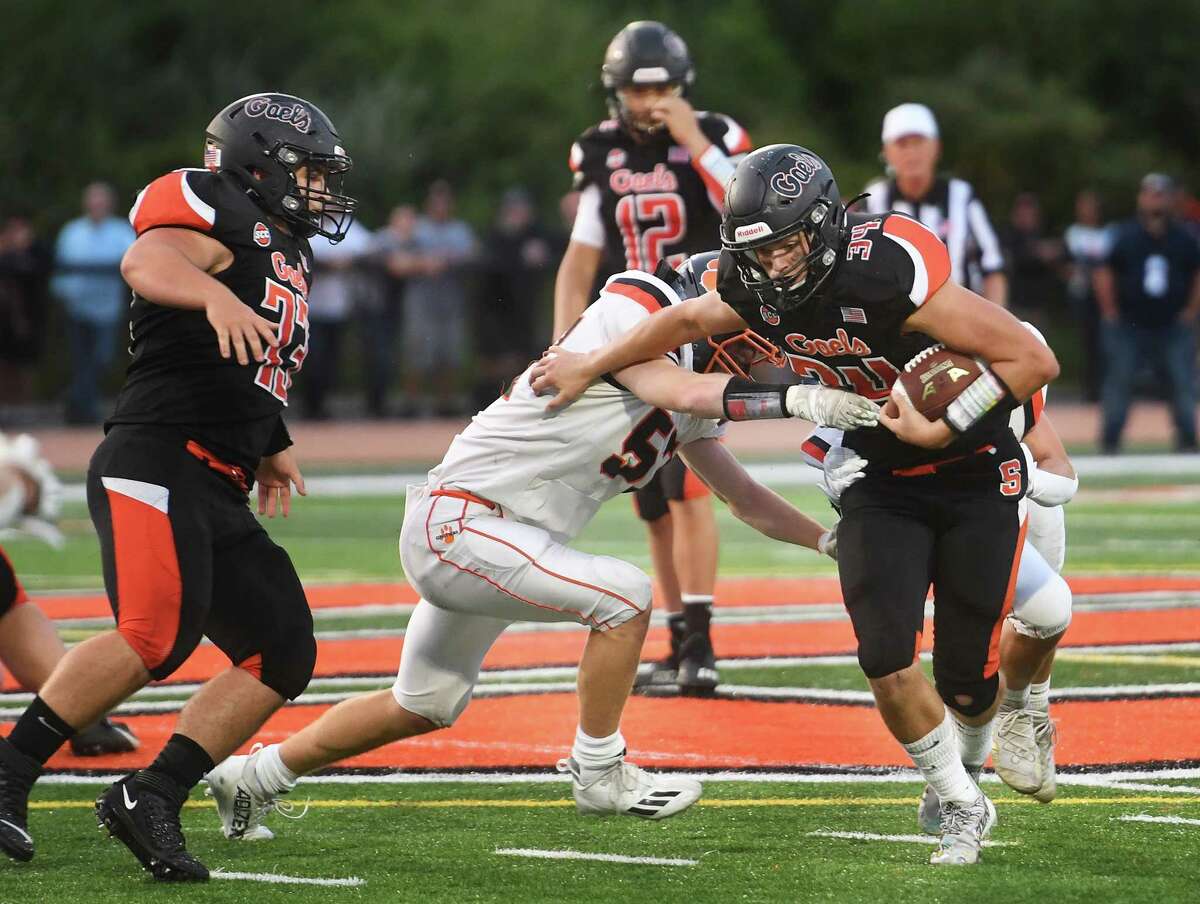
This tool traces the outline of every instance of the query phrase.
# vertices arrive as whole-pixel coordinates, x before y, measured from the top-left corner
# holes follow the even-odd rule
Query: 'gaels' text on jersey
[[[162,227],[192,229],[217,240],[233,253],[233,263],[213,276],[250,308],[277,326],[278,348],[267,348],[266,361],[240,365],[235,357],[221,358],[216,335],[203,310],[187,310],[155,304],[135,294],[131,308],[131,363],[110,424],[146,424],[172,426],[223,459],[253,473],[261,456],[275,453],[290,444],[281,416],[295,372],[299,370],[307,352],[311,251],[307,241],[283,231],[246,194],[232,175],[186,168],[162,176],[142,190],[129,215],[137,235]]]
[[[574,176],[574,188],[585,193],[580,206],[581,218],[600,218],[604,238],[588,236],[587,242],[604,249],[600,272],[603,276],[626,269],[652,271],[661,259],[676,263],[678,258],[711,248],[717,239],[725,186],[737,159],[751,149],[749,136],[734,120],[721,114],[697,111],[698,126],[712,144],[702,158],[693,160],[687,148],[677,144],[666,129],[636,140],[617,120],[607,120],[587,130],[571,148],[569,164]],[[571,240],[579,239],[582,230],[575,230]]]
[[[723,299],[738,310],[751,328],[770,338],[781,349],[797,376],[884,402],[907,361],[936,341],[923,333],[902,331],[906,319],[950,278],[950,263],[945,245],[929,229],[909,217],[897,213],[869,214],[851,212],[847,216],[848,235],[833,273],[818,294],[792,311],[780,312],[753,299],[740,280],[732,257],[723,252],[719,264],[718,287]],[[924,465],[973,456],[976,451],[990,446],[1004,460],[1021,456],[1007,422],[989,418],[945,448],[929,450],[905,444],[882,425],[845,433],[844,444],[867,459],[869,473],[919,472]]]
[[[553,415],[546,414],[547,397],[534,394],[527,371],[515,381],[511,391],[474,417],[471,424],[453,441],[442,462],[428,476],[429,487],[456,487],[486,498],[521,521],[547,530],[557,542],[565,543],[574,538],[605,501],[618,494],[644,485],[674,454],[677,447],[702,438],[719,436],[724,431],[718,422],[650,407],[610,377],[592,384],[574,403]],[[680,301],[670,286],[648,274],[628,272],[610,277],[598,299],[588,308],[560,344],[570,351],[585,352],[601,347],[658,310]],[[691,367],[691,345],[667,356],[685,368]]]

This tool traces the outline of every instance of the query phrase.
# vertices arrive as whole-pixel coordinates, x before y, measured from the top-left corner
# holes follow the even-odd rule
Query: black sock
[[[708,597],[693,601],[685,601],[683,605],[684,618],[688,635],[700,634],[707,637],[709,634],[712,610],[712,598]]]
[[[13,747],[43,765],[77,731],[69,725],[44,702],[41,697],[37,696],[20,718],[8,738]]]
[[[215,765],[207,752],[193,740],[183,735],[176,733],[171,736],[154,761],[145,771],[165,775],[183,788],[190,789],[198,783],[204,774],[212,770]]]
[[[683,613],[668,613],[667,621],[670,638],[670,658],[674,661],[678,660],[680,647],[686,632],[686,627]]]

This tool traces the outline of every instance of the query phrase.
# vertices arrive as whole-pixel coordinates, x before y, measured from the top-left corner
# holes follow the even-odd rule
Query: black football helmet
[[[306,237],[319,234],[336,243],[346,236],[358,201],[342,192],[344,177],[353,165],[332,122],[319,108],[307,101],[288,94],[262,93],[239,99],[222,110],[211,122],[206,130],[205,165],[211,170],[232,173],[264,211],[287,222],[297,233]],[[311,175],[318,171],[324,178],[324,189],[299,185],[295,173],[300,167],[306,167]]]
[[[752,370],[764,363],[776,368],[788,366],[783,353],[768,340],[750,329],[704,337],[692,344],[692,370],[697,373],[721,371],[750,380]],[[660,263],[656,276],[669,284],[682,299],[696,298],[716,288],[719,250],[692,255],[673,270],[664,262]]]
[[[687,46],[680,36],[663,24],[655,21],[635,21],[624,27],[612,40],[607,48],[601,72],[602,82],[605,89],[610,115],[621,122],[626,129],[636,132],[654,133],[664,128],[660,123],[648,126],[634,122],[624,107],[618,93],[623,88],[648,85],[664,85],[677,86],[681,95],[685,95],[694,80],[694,69]]]
[[[797,145],[776,144],[753,151],[740,161],[727,188],[720,234],[723,248],[733,257],[743,284],[759,301],[783,312],[796,308],[814,295],[834,271],[842,249],[845,212],[834,176],[826,163],[814,153]],[[757,249],[801,233],[807,240],[808,252],[786,272],[772,278],[757,257]]]

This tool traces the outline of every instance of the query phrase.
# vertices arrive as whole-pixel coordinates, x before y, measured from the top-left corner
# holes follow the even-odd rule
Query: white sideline
[[[881,841],[935,845],[939,843],[939,837],[930,835],[883,834],[847,831],[832,831],[820,830],[807,833],[808,837],[820,837],[853,840]],[[1016,842],[1000,842],[985,840],[981,844],[985,847],[999,847],[1010,846]]]
[[[1200,826],[1200,819],[1192,819],[1174,816],[1155,816],[1144,814],[1136,815],[1123,815],[1117,818],[1119,821],[1128,822],[1159,823],[1160,824]]]
[[[269,873],[228,872],[218,868],[210,871],[210,878],[214,879],[255,881],[276,884],[305,885],[349,887],[360,887],[366,885],[366,881],[358,877],[340,878],[318,878],[300,877]]]
[[[667,858],[628,856],[624,855],[589,853],[570,850],[547,850],[516,848],[497,848],[494,853],[501,855],[548,859],[583,860],[645,865],[676,866],[692,866],[698,864],[697,860],[678,858]]]

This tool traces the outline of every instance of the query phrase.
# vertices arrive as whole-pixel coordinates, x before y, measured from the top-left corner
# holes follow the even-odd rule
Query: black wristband
[[[739,377],[733,376],[726,385],[723,394],[723,409],[726,420],[735,421],[789,417],[785,403],[788,385],[762,384]]]

